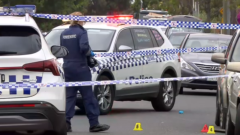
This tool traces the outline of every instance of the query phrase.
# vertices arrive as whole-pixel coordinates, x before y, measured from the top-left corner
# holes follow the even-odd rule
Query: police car
[[[0,20],[5,20],[0,22],[0,66],[0,84],[14,84],[45,83],[43,84],[52,83],[59,83],[64,82],[62,67],[57,63],[56,58],[62,58],[68,54],[67,50],[63,47],[57,46],[52,46],[50,50],[38,26],[32,17],[31,18],[27,12],[25,16],[0,16]],[[43,87],[41,88],[20,87],[4,87],[0,86],[0,131],[16,131],[22,133],[30,133],[42,131],[52,132],[45,134],[60,135],[67,135],[66,131],[65,108],[65,87],[53,87],[49,88]],[[14,6],[13,8],[24,8],[24,6]]]
[[[88,33],[89,43],[92,49],[97,55],[103,53],[127,52],[137,50],[141,51],[162,49],[167,48],[173,48],[173,47],[163,32],[153,27],[147,26],[122,25],[117,24],[95,23],[86,23],[84,26]],[[178,94],[180,86],[180,82],[157,82],[155,83],[132,83],[116,85],[109,85],[93,86],[93,89],[99,102],[101,114],[107,114],[111,111],[114,101],[139,101],[144,100],[151,101],[153,108],[157,111],[170,111],[173,107],[175,103],[175,99]],[[135,64],[129,65],[122,69],[121,66],[101,69],[101,70],[92,74],[92,81],[115,80],[147,79],[158,78],[181,77],[181,70],[179,61],[175,59],[175,60],[160,62],[153,61],[146,64]],[[49,46],[56,45],[60,45],[60,36],[62,32],[71,26],[65,22],[63,25],[53,28],[45,38]],[[76,104],[81,110],[85,110],[79,93]],[[105,59],[107,57],[97,57],[98,60]],[[140,59],[140,56],[136,56],[135,59]],[[118,61],[114,64],[117,65]]]

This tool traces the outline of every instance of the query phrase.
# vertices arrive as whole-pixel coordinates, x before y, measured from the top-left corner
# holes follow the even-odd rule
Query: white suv
[[[65,47],[53,46],[50,50],[39,28],[32,17],[14,16],[0,16],[0,20],[5,20],[0,22],[0,66],[0,84],[13,84],[36,83],[55,83],[64,82],[62,67],[57,63],[56,58],[61,58],[69,54]],[[65,110],[65,88],[63,87],[39,88],[39,89],[27,87],[18,87],[14,88],[4,87],[0,87],[0,131],[19,131],[24,132],[47,131],[51,132],[52,135],[67,135],[66,131]]]
[[[89,43],[92,49],[96,54],[132,51],[132,50],[141,51],[173,48],[173,47],[163,32],[153,27],[147,26],[119,25],[115,24],[97,23],[86,23],[84,26],[88,33]],[[137,101],[144,100],[151,101],[153,108],[157,111],[170,111],[173,107],[175,102],[175,98],[178,94],[180,86],[180,82],[163,82],[132,84],[128,84],[97,86],[93,86],[94,91],[99,102],[101,114],[107,114],[112,110],[113,101]],[[179,61],[176,59],[162,62],[156,62],[156,60],[148,61],[149,62],[143,61],[131,63],[125,63],[128,61],[119,60],[112,63],[113,67],[107,67],[96,72],[93,72],[92,77],[92,81],[111,80],[122,80],[154,78],[181,77],[181,70]],[[45,38],[49,46],[56,45],[60,45],[60,34],[70,26],[68,25],[63,25],[53,28]],[[76,104],[80,109],[84,110],[84,107],[79,93]],[[96,57],[99,61],[110,58],[110,57]],[[138,60],[143,56],[137,55],[134,60]],[[151,59],[154,56],[146,56],[145,58]],[[133,59],[129,61],[134,61]]]

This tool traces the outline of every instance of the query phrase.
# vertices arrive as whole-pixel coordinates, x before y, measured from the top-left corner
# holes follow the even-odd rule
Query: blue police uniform
[[[68,49],[69,53],[64,59],[63,70],[64,68],[65,80],[66,82],[85,81],[91,81],[92,78],[90,70],[87,63],[87,57],[85,56],[90,56],[91,54],[91,49],[89,45],[88,39],[87,32],[82,26],[78,25],[74,25],[69,27],[69,28],[62,32],[60,41],[61,45],[62,46],[66,47]],[[94,95],[92,88],[92,86],[83,86],[79,87],[66,87],[66,101],[66,119],[68,124],[71,125],[70,119],[74,116],[75,112],[75,105],[77,93],[78,89],[79,90],[82,96],[85,109],[87,117],[88,117],[90,125],[90,128],[99,125],[98,118],[99,114],[100,114],[99,110],[99,106],[95,96]]]

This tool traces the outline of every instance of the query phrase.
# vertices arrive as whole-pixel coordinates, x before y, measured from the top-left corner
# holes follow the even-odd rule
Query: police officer
[[[86,81],[91,81],[92,78],[89,65],[93,64],[90,62],[97,62],[92,59],[93,53],[90,48],[88,39],[87,32],[83,27],[85,22],[75,21],[71,21],[71,24],[69,28],[62,32],[60,42],[60,44],[68,49],[69,53],[64,59],[63,67],[65,74],[65,82]],[[68,132],[72,132],[70,119],[74,116],[75,112],[75,105],[77,93],[78,89],[82,96],[85,109],[90,125],[89,132],[96,132],[108,130],[110,126],[103,124],[99,124],[98,118],[100,113],[99,110],[99,105],[96,98],[93,93],[92,86],[83,86],[79,87],[66,87],[66,116],[67,128]],[[82,12],[75,12],[70,15],[78,16],[82,16]]]

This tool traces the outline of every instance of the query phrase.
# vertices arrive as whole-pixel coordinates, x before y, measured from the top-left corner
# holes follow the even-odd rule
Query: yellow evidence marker
[[[136,127],[132,130],[137,131],[142,131],[143,130],[141,126],[141,123],[136,123],[135,126]]]
[[[215,134],[215,131],[214,126],[209,126],[207,134]]]

